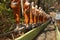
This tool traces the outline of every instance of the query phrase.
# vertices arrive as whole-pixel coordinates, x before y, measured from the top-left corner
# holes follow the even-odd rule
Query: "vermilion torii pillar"
[[[36,5],[35,4],[35,8],[34,17],[34,24],[38,23],[37,22],[37,15],[36,10],[38,6]]]
[[[11,7],[13,10],[14,17],[16,21],[16,24],[19,24],[20,22],[20,0],[11,0]]]
[[[40,11],[39,16],[39,21],[41,25],[43,22],[43,13],[41,8],[38,9],[40,9],[39,13]]]
[[[25,7],[23,7],[24,9],[24,22],[26,25],[27,28],[29,23],[29,22],[30,10],[30,3],[26,0],[26,1],[23,6]]]
[[[30,24],[33,24],[34,20],[34,14],[35,10],[33,9],[35,9],[34,4],[34,2],[32,2],[30,8],[31,6],[30,11]]]

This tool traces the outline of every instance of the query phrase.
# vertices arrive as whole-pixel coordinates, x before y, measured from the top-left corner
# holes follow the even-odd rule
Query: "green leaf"
[[[57,26],[56,27],[56,39],[59,40],[60,40],[60,33]]]

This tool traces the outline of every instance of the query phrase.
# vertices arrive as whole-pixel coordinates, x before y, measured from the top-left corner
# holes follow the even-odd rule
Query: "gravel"
[[[55,30],[54,25],[49,24],[45,30],[44,28],[44,31],[37,36],[35,40],[56,40]]]

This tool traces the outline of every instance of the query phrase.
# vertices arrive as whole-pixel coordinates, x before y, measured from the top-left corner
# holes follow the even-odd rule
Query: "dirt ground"
[[[54,25],[49,24],[45,30],[40,34],[38,36],[35,40],[56,40],[55,30]]]
[[[36,39],[33,40],[56,40],[56,36],[55,36],[55,29],[54,29],[54,25],[49,24],[46,29],[44,29],[44,31],[43,31],[36,37]],[[0,37],[0,40],[11,40],[10,37],[12,38],[12,36],[9,37],[9,36],[5,37],[2,39],[2,37]],[[7,38],[8,37],[8,38]]]

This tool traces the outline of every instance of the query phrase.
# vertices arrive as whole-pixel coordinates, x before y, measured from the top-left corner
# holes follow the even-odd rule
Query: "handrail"
[[[16,40],[31,40],[36,37],[38,33],[47,27],[47,26],[50,22],[50,20],[48,21],[40,26],[40,27],[35,28],[21,36],[15,39]]]

